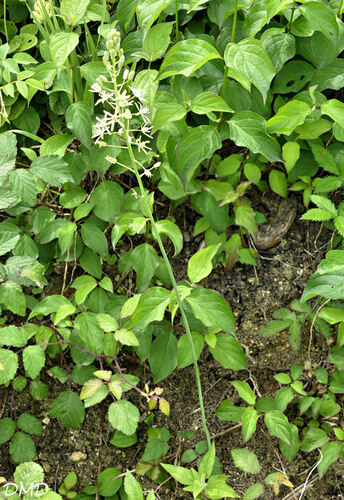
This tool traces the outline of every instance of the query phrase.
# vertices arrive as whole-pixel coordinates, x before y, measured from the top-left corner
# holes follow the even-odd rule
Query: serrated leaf
[[[135,334],[131,331],[127,329],[123,328],[118,330],[117,330],[114,335],[115,340],[119,342],[124,345],[134,346],[138,346],[139,342]]]
[[[231,449],[231,453],[235,466],[247,473],[256,474],[260,473],[260,467],[258,459],[256,455],[252,452],[246,449]]]
[[[26,313],[26,299],[21,287],[19,284],[13,281],[8,281],[1,284],[0,287],[0,303],[1,303],[14,314],[17,314],[23,317]]]
[[[29,170],[19,168],[14,170],[10,174],[9,179],[12,191],[17,194],[22,202],[30,207],[34,206],[36,202],[37,190],[35,181],[32,175]]]
[[[133,404],[128,401],[121,400],[111,404],[108,411],[108,418],[111,425],[116,429],[120,431],[124,434],[129,436],[133,434],[137,430],[140,415],[138,409]]]
[[[75,392],[65,391],[60,394],[53,402],[50,407],[49,413],[52,418],[57,417],[66,428],[77,429],[83,423],[85,416],[85,411],[84,406],[79,397]]]
[[[279,438],[290,446],[292,441],[292,435],[290,425],[286,416],[282,412],[275,410],[273,410],[266,413],[264,417],[264,421],[268,429],[270,434]]]
[[[199,289],[185,299],[190,305],[194,314],[205,326],[209,327],[214,326],[223,330],[229,333],[235,333],[235,322],[233,314],[229,305],[215,290]],[[208,304],[205,309],[204,304]]]
[[[16,432],[13,437],[10,446],[10,453],[11,457],[15,463],[21,463],[30,462],[34,460],[36,453],[36,448],[34,442],[29,435],[23,432]]]
[[[73,178],[70,171],[69,167],[65,161],[61,157],[57,155],[47,155],[45,156],[39,157],[32,162],[30,170],[32,174],[41,179],[49,185],[54,186],[60,187],[67,182],[73,182]]]
[[[100,388],[103,384],[102,380],[95,378],[97,379],[93,379],[87,380],[83,386],[79,396],[81,400],[89,398],[95,394]]]
[[[41,370],[45,364],[45,357],[44,352],[41,346],[37,345],[33,346],[29,346],[24,349],[23,354],[23,362],[25,370],[26,375],[30,377],[31,379],[35,379],[39,374]]]
[[[17,151],[17,145],[16,136],[11,132],[5,132],[0,134],[0,178],[5,176],[14,168],[16,159]]]

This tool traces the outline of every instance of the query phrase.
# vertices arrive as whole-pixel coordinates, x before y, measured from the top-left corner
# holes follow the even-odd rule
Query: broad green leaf
[[[10,440],[15,431],[16,427],[15,423],[12,419],[8,417],[5,417],[0,419],[0,444],[4,444],[6,442]]]
[[[93,276],[84,275],[79,277],[74,280],[71,286],[76,289],[75,298],[76,305],[82,304],[86,299],[89,294],[97,285],[97,283]]]
[[[224,56],[226,64],[228,68],[228,75],[232,77],[243,84],[240,75],[243,75],[248,84],[243,85],[246,89],[250,91],[251,83],[259,90],[265,102],[272,78],[275,76],[275,69],[261,41],[254,38],[241,40],[238,44],[230,43],[226,47]]]
[[[139,482],[136,480],[129,470],[127,470],[126,473],[124,480],[124,489],[129,499],[131,498],[137,500],[144,500],[142,489]]]
[[[325,274],[320,274],[319,272],[315,272],[307,283],[303,292],[301,299],[301,301],[306,301],[316,296],[320,296],[329,299],[339,300],[344,299],[344,270],[332,272]]]
[[[149,363],[152,371],[154,383],[157,383],[171,374],[177,365],[178,357],[178,341],[170,328],[169,331],[165,331],[161,332],[151,345],[149,359]]]
[[[257,456],[252,452],[246,449],[231,449],[231,453],[235,466],[244,471],[251,474],[258,474],[260,471],[260,465]]]
[[[43,430],[43,426],[42,425],[38,419],[32,415],[25,413],[21,413],[19,417],[18,416],[17,424],[20,429],[30,434],[32,434],[36,435],[41,434]]]
[[[92,143],[92,123],[91,119],[92,111],[90,105],[82,101],[78,101],[78,102],[71,104],[68,108],[66,112],[66,124],[69,129],[73,132],[77,139],[89,149],[91,149]]]
[[[248,205],[238,205],[235,209],[235,224],[242,226],[247,229],[250,234],[254,234],[258,231],[258,227],[255,221],[255,213],[253,209]]]
[[[132,266],[135,271],[137,276],[136,283],[137,290],[139,293],[143,291],[149,287],[151,281],[155,271],[159,264],[158,257],[155,250],[152,245],[143,242],[143,244],[136,246],[132,253]]]
[[[70,304],[66,304],[61,306],[60,306],[57,311],[55,316],[54,323],[55,327],[61,321],[71,315],[74,314],[75,310],[76,309],[74,305]]]
[[[315,72],[311,82],[312,85],[318,85],[318,90],[321,91],[328,89],[339,90],[344,86],[344,59],[336,58],[335,60],[320,69]]]
[[[108,418],[111,425],[116,429],[120,431],[124,434],[128,436],[132,435],[137,429],[140,415],[138,409],[133,404],[128,401],[120,400],[111,404],[108,411]]]
[[[49,413],[52,418],[57,418],[60,420],[64,427],[68,428],[75,429],[79,428],[83,422],[85,417],[85,411],[84,406],[80,399],[78,394],[74,392],[70,391],[65,391],[60,394],[53,402],[50,407]]]
[[[166,55],[159,71],[159,79],[163,79],[174,75],[181,74],[187,77],[202,66],[207,62],[221,57],[216,48],[209,43],[201,39],[188,39],[179,42],[170,49]]]
[[[80,393],[80,400],[83,400],[91,397],[96,394],[97,391],[103,386],[103,382],[99,379],[89,379],[84,384]]]
[[[46,297],[40,302],[35,305],[32,310],[28,319],[30,319],[40,314],[47,315],[57,311],[61,306],[68,305],[72,305],[68,299],[61,295],[57,295],[53,294]]]
[[[248,383],[241,381],[233,381],[232,384],[238,392],[240,397],[246,401],[249,405],[255,405],[256,400],[256,396],[250,387]]]
[[[61,251],[62,254],[66,253],[70,248],[73,244],[75,240],[75,234],[77,229],[77,225],[74,223],[69,221],[65,221],[67,222],[58,230],[58,240]]]
[[[117,497],[116,493],[120,488],[122,484],[122,478],[118,476],[122,473],[118,468],[110,467],[105,469],[98,475],[97,480],[97,490],[101,496],[106,498],[111,497]]]
[[[279,195],[284,198],[287,198],[287,187],[288,189],[287,181],[286,177],[284,173],[278,170],[274,169],[270,171],[269,176],[269,184],[272,190],[273,191]]]
[[[175,479],[182,484],[186,485],[190,485],[193,483],[194,479],[194,475],[191,470],[188,469],[183,467],[166,464],[161,463],[161,466]]]
[[[256,430],[256,425],[258,418],[258,413],[256,409],[251,406],[250,406],[246,408],[245,409],[242,416],[242,433],[243,441],[246,442],[248,441]]]
[[[3,345],[17,347],[23,347],[27,344],[28,336],[24,328],[11,325],[9,326],[0,328],[0,345]]]
[[[126,32],[128,28],[135,13],[136,7],[138,3],[138,0],[120,0],[117,5],[116,12],[116,17],[118,20],[119,24],[124,30]]]
[[[154,22],[159,16],[162,11],[169,5],[172,0],[140,0],[137,5],[136,12],[138,23],[141,29],[146,33]]]
[[[212,92],[204,92],[197,95],[193,100],[190,107],[191,111],[197,114],[204,114],[215,111],[218,112],[234,112],[227,104],[223,98]]]
[[[187,111],[186,107],[180,104],[175,97],[166,92],[157,92],[155,96],[154,105],[155,111],[154,118],[153,122],[154,130],[162,129],[170,123],[182,119],[186,115]]]
[[[42,145],[40,149],[40,156],[42,156],[54,154],[63,157],[65,153],[66,148],[72,143],[73,139],[72,135],[66,134],[57,134],[48,138]]]
[[[292,170],[300,156],[300,147],[299,143],[291,141],[287,141],[282,147],[282,157],[285,163],[285,167],[288,174],[289,174],[291,170]]]
[[[344,127],[344,103],[341,102],[336,99],[332,99],[327,101],[321,105],[321,110],[322,114],[325,114],[329,116],[337,123],[342,127]]]
[[[0,287],[0,303],[1,303],[14,314],[17,314],[21,316],[24,316],[26,312],[26,299],[21,287],[19,284],[13,281],[8,281],[1,284]],[[0,343],[1,341],[1,335],[0,337]]]
[[[14,168],[16,159],[17,151],[17,146],[16,136],[11,132],[5,132],[0,134],[0,178],[5,176]]]
[[[86,349],[97,354],[101,353],[103,348],[104,334],[97,321],[96,315],[90,312],[83,312],[78,315],[74,322],[74,326],[77,332],[80,337],[85,343]]]
[[[139,342],[135,334],[131,331],[127,329],[123,328],[122,328],[118,330],[117,329],[114,335],[114,339],[124,345],[133,346],[138,346]]]
[[[37,188],[34,178],[29,170],[23,169],[18,168],[10,172],[9,179],[10,185],[12,190],[20,199],[26,206],[32,207],[36,204]]]
[[[27,434],[23,432],[16,432],[13,437],[9,448],[11,457],[15,463],[25,463],[33,461],[35,457],[36,453],[36,449],[35,444],[31,437]]]
[[[326,3],[322,2],[310,1],[305,5],[301,5],[299,9],[300,11],[312,27],[313,30],[322,32],[325,36],[331,40],[337,40],[339,30],[335,14],[332,8]]]
[[[230,138],[234,141],[236,145],[246,147],[253,153],[260,153],[265,156],[268,160],[273,162],[281,160],[280,146],[276,140],[266,133],[266,123],[263,117],[250,111],[243,111],[234,115],[234,117],[229,120],[230,132]]]
[[[137,306],[131,318],[129,325],[129,329],[133,329],[136,331],[144,329],[147,325],[153,321],[160,321],[163,319],[165,310],[168,305],[170,298],[171,291],[158,287],[154,287],[145,291],[140,298]]]
[[[39,374],[41,370],[45,364],[45,357],[44,352],[41,346],[37,345],[33,345],[25,348],[23,352],[23,362],[25,370],[26,375],[32,379],[35,379]]]
[[[230,307],[224,298],[219,293],[214,290],[206,289],[198,289],[185,299],[190,305],[194,314],[205,326],[209,327],[213,326],[230,333],[235,334],[235,322],[233,314]],[[205,309],[204,304],[208,304]]]
[[[20,239],[19,228],[15,225],[6,221],[5,221],[0,224],[0,255],[4,255],[15,247]]]
[[[59,70],[62,68],[68,57],[78,44],[79,40],[79,37],[77,33],[69,33],[61,31],[53,35],[50,39],[49,48],[53,62]]]
[[[299,429],[293,424],[290,425],[291,428],[292,434],[292,442],[290,447],[285,441],[281,440],[279,441],[279,445],[280,449],[289,462],[291,462],[294,460],[298,453],[300,448]]]
[[[316,448],[320,448],[330,440],[330,438],[326,432],[322,429],[318,428],[315,428],[308,430],[301,444],[301,450],[303,451],[310,452],[316,449]]]
[[[174,256],[181,252],[183,245],[183,237],[181,232],[178,226],[174,223],[168,220],[161,220],[157,221],[152,229],[153,236],[155,239],[155,229],[158,231],[159,235],[166,235],[172,242],[174,246],[175,251]]]
[[[294,36],[289,33],[276,32],[272,29],[264,32],[261,38],[264,47],[273,64],[275,69],[275,73],[278,73],[280,71],[287,60],[293,58],[295,54],[295,40]]]
[[[291,446],[292,438],[291,428],[287,418],[281,411],[273,410],[266,413],[264,417],[264,421],[268,429],[270,434],[279,438]]]
[[[96,216],[105,221],[114,223],[117,219],[120,212],[121,203],[123,199],[123,190],[119,184],[112,181],[102,181],[95,189],[90,197],[90,201],[93,206],[93,211]]]
[[[141,56],[148,61],[152,62],[161,57],[166,51],[169,45],[170,41],[170,34],[173,26],[173,22],[163,22],[155,25],[149,29],[144,38],[142,49],[142,53],[141,51],[136,54]]]
[[[318,471],[321,478],[326,472],[331,464],[337,461],[343,448],[343,444],[337,441],[332,441],[321,448],[322,455],[322,459],[318,465]]]
[[[266,122],[267,129],[269,133],[290,135],[294,130],[299,125],[303,124],[306,118],[311,111],[310,107],[305,103],[296,99],[291,101],[286,104],[278,109],[278,112],[271,118]]]
[[[214,358],[220,363],[220,365],[227,369],[236,370],[247,369],[247,360],[243,350],[238,342],[230,335],[225,335],[221,334],[216,336],[216,345],[214,348],[209,346],[209,349]]]
[[[140,94],[142,100],[149,109],[152,115],[153,104],[155,96],[159,83],[157,77],[159,71],[148,69],[140,71],[136,75],[133,84],[134,91]]]
[[[96,225],[86,222],[81,226],[81,233],[82,239],[86,246],[90,247],[89,248],[102,256],[108,256],[108,243],[106,238],[104,234]]]
[[[30,172],[43,181],[49,185],[54,186],[60,187],[65,183],[74,181],[70,169],[68,165],[60,156],[56,155],[47,155],[36,158],[31,165]]]
[[[192,364],[193,362],[193,358],[189,340],[188,335],[184,334],[179,338],[178,343],[178,368],[181,369]],[[191,333],[197,360],[198,359],[203,348],[204,342],[204,337],[200,334],[196,332]]]
[[[0,349],[0,363],[4,369],[0,370],[0,384],[6,384],[13,379],[17,371],[18,367],[18,355],[15,353],[6,349]]]
[[[311,79],[315,71],[313,66],[303,60],[293,59],[285,64],[276,76],[272,85],[272,91],[276,94],[291,94],[299,91],[304,88]]]
[[[81,21],[85,14],[88,6],[91,0],[61,0],[60,9],[60,14],[66,17],[66,21],[71,25],[77,25]]]
[[[214,499],[219,498],[219,495],[221,495],[220,498],[241,498],[231,487],[227,485],[226,480],[227,480],[227,476],[223,474],[215,474],[209,478],[205,491],[207,498]]]
[[[243,500],[254,500],[262,497],[264,493],[265,489],[263,484],[261,483],[256,483],[248,488],[247,489],[243,497]]]
[[[187,272],[189,278],[192,283],[197,283],[210,274],[213,268],[212,263],[212,259],[216,254],[221,244],[219,244],[210,246],[195,253],[190,259],[188,263],[188,268]]]
[[[219,134],[215,127],[208,125],[203,125],[193,128],[186,134],[178,144],[176,154],[177,172],[183,180],[185,186],[187,186],[192,179],[195,171],[202,161],[211,157],[217,149],[221,148],[221,139]]]
[[[215,443],[213,442],[210,448],[200,461],[198,468],[198,472],[203,475],[204,474],[206,479],[207,479],[211,476],[214,465],[216,453],[215,447]]]

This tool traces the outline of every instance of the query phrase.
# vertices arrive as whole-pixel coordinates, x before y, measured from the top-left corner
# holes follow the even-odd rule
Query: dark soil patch
[[[249,358],[249,371],[235,372],[224,369],[217,364],[206,350],[202,353],[200,368],[207,418],[211,435],[216,437],[216,448],[225,473],[229,475],[229,484],[240,494],[259,479],[243,473],[234,467],[230,452],[231,448],[243,446],[240,429],[229,431],[233,424],[221,422],[215,415],[215,410],[224,399],[231,398],[239,404],[239,400],[231,384],[232,380],[239,379],[249,381],[260,396],[273,396],[279,388],[272,375],[281,371],[289,371],[294,363],[304,364],[308,357],[309,329],[303,332],[301,349],[298,353],[291,350],[286,333],[279,334],[271,339],[265,339],[257,336],[257,330],[269,320],[276,309],[287,306],[293,298],[299,298],[305,284],[320,260],[331,235],[316,224],[310,224],[297,220],[283,241],[277,246],[267,251],[262,251],[256,268],[238,265],[227,274],[221,266],[215,270],[207,281],[206,286],[218,290],[229,302],[236,318],[238,339],[245,348]],[[107,442],[114,432],[106,417],[109,401],[88,409],[85,421],[81,428],[76,430],[65,429],[55,420],[48,419],[49,403],[65,388],[47,375],[45,382],[49,385],[50,393],[48,399],[42,402],[33,401],[25,391],[14,396],[5,389],[0,393],[0,410],[2,416],[13,416],[14,411],[31,413],[44,422],[44,433],[35,439],[37,450],[36,460],[44,467],[46,473],[45,482],[56,491],[69,471],[74,470],[78,477],[77,491],[81,491],[86,484],[94,484],[98,473],[106,467],[117,467],[122,470],[134,469],[142,454],[143,448],[117,449]],[[181,453],[204,438],[192,368],[188,367],[173,374],[161,384],[171,405],[171,418],[156,415],[155,426],[168,428],[171,434],[170,463],[180,464]],[[312,466],[317,462],[318,453],[300,454],[292,464],[288,463],[279,451],[277,440],[269,438],[262,425],[258,425],[258,430],[247,444],[248,448],[257,454],[262,467],[261,478],[277,470],[285,471],[295,488],[302,487]],[[312,486],[304,494],[303,499],[340,499],[344,490],[343,464],[342,460],[332,466],[321,480],[314,471],[310,479]],[[303,374],[304,383],[312,378],[311,368],[326,366],[328,362],[329,346],[325,338],[315,332],[311,343],[310,358],[311,364]],[[178,279],[184,278],[188,259],[198,248],[201,238],[192,239],[193,220],[189,226],[184,228],[185,248],[183,254],[173,261]],[[144,479],[147,488],[157,489],[156,496],[163,500],[192,498],[173,482],[160,486]],[[15,467],[9,456],[7,444],[0,446],[0,475],[10,480]],[[187,441],[176,435],[180,430],[191,430],[195,433]],[[150,373],[142,367],[136,367],[140,372],[141,381],[150,382]],[[279,498],[291,498],[288,488],[282,487]],[[143,440],[145,427],[143,424],[139,438]],[[135,403],[140,404],[136,396],[129,394]],[[122,368],[126,368],[126,361],[122,360]],[[301,495],[301,488],[296,492]]]

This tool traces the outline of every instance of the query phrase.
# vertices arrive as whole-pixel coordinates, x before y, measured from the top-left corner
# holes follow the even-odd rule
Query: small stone
[[[44,425],[48,425],[50,423],[50,419],[49,417],[45,417],[42,421]]]
[[[70,455],[70,459],[74,462],[77,462],[82,461],[87,459],[87,455],[85,453],[79,452],[74,452]]]
[[[42,463],[43,468],[46,473],[49,473],[51,468],[49,463]]]

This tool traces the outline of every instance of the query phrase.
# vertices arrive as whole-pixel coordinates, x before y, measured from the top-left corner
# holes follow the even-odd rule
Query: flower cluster
[[[149,112],[143,93],[140,89],[135,88],[132,84],[134,73],[127,68],[123,70],[124,60],[124,55],[123,50],[120,45],[120,34],[116,29],[112,29],[109,34],[106,44],[106,50],[103,57],[104,64],[109,74],[108,78],[102,74],[96,81],[89,90],[99,95],[96,105],[100,103],[106,104],[106,108],[101,117],[97,116],[93,131],[93,138],[96,143],[101,146],[106,144],[103,140],[105,136],[116,133],[122,140],[123,144],[126,140],[130,142],[131,146],[136,146],[139,152],[147,153],[151,151],[150,144],[152,126],[150,125]],[[150,170],[144,168],[144,175],[151,175]],[[161,164],[156,163],[153,167],[154,169]]]
[[[46,12],[50,17],[52,14],[51,8],[47,0],[36,0],[34,4],[34,8],[32,12],[32,13],[40,23],[44,23],[43,22],[45,18],[44,11],[44,8]]]

